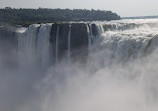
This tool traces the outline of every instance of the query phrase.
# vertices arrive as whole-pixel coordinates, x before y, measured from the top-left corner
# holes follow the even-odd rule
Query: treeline
[[[7,7],[6,8],[0,9],[0,22],[1,24],[6,23],[17,24],[22,25],[26,24],[39,23],[58,22],[65,21],[99,21],[108,20],[106,21],[113,20],[117,20],[121,17],[111,11],[96,10],[76,9],[70,10],[72,9],[49,9],[45,8],[31,9],[26,9],[22,8],[18,9]]]

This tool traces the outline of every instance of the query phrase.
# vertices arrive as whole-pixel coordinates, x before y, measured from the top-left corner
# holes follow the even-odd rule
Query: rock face
[[[87,28],[86,24],[74,24],[76,23],[72,24],[71,37],[71,46],[73,49],[81,47],[87,46],[88,42],[88,39]]]
[[[80,58],[78,57],[83,57],[82,59],[84,62],[88,54],[88,37],[87,28],[87,24],[81,23],[73,23],[71,24],[65,23],[63,24],[52,24],[52,26],[50,34],[51,36],[50,41],[52,45],[53,55],[57,56],[56,59],[59,59],[66,55],[70,49],[71,53],[70,55],[72,60],[77,60]],[[96,27],[94,24],[93,27],[94,35],[96,35]],[[70,48],[69,46],[70,44]],[[71,38],[68,38],[69,37]]]
[[[91,24],[92,32],[93,35],[96,36],[99,34],[98,31],[96,24]]]
[[[68,44],[67,46],[68,42],[68,35],[70,28],[69,24],[52,24],[52,26],[50,34],[51,36],[50,41],[52,45],[53,55],[59,56],[56,58],[59,59],[64,55],[65,55],[65,51],[69,50],[68,49]],[[55,54],[58,53],[57,55]]]
[[[72,60],[80,60],[81,62],[85,62],[87,60],[88,52],[88,40],[87,25],[85,24],[72,24],[71,37],[71,47],[72,51],[71,56]],[[82,57],[82,59],[78,59],[80,58]]]

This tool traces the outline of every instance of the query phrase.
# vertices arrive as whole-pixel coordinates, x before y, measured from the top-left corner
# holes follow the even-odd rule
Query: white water
[[[87,23],[87,27],[88,39],[88,50],[91,51],[92,40],[91,42],[92,39],[92,35],[93,37],[92,31],[91,24],[88,25]]]
[[[146,20],[146,24],[144,20],[143,19],[143,23],[140,19],[140,23],[136,23],[139,21],[133,21],[133,23],[138,24],[143,24],[143,25],[128,29],[118,30],[113,31],[109,30],[110,31],[104,31],[106,32],[102,34],[102,38],[101,45],[99,45],[103,48],[107,48],[111,53],[115,55],[117,60],[121,60],[125,61],[129,59],[129,57],[131,58],[136,57],[143,56],[147,54],[147,53],[151,51],[156,47],[157,47],[158,40],[157,29],[158,31],[157,23],[155,20],[151,21]],[[114,24],[117,26],[119,26],[123,23],[120,24],[119,22]],[[155,24],[153,25],[147,25],[152,23],[155,22]],[[128,24],[132,24],[130,20]],[[128,25],[127,24],[127,23],[124,23],[124,24]],[[121,26],[122,28],[125,25]],[[150,42],[152,43],[149,43]]]
[[[68,41],[67,44],[68,42],[67,48],[68,46],[67,57],[68,55],[68,60],[70,63],[71,51],[71,24],[69,27],[68,37]]]
[[[49,40],[50,40],[50,33],[49,35],[51,28],[51,24],[42,24],[39,30],[37,44],[37,54],[40,60],[39,60],[44,67],[48,67],[50,63],[50,60],[51,56],[50,58],[51,54],[51,48]]]
[[[102,27],[97,29],[103,29],[103,24],[114,24],[118,27],[115,30],[101,31],[102,33],[92,46],[90,63],[84,64],[76,63],[68,64],[64,61],[63,61],[56,65],[51,67],[44,72],[34,67],[30,68],[28,63],[25,61],[27,57],[34,61],[37,55],[35,50],[39,49],[41,59],[44,60],[48,57],[41,54],[47,52],[49,48],[48,44],[43,45],[42,42],[48,43],[48,38],[49,26],[42,25],[37,35],[37,25],[32,25],[26,30],[20,31],[19,38],[19,51],[22,55],[20,59],[26,67],[12,69],[8,66],[4,64],[3,55],[0,53],[0,99],[0,109],[3,111],[157,111],[158,97],[158,67],[158,51],[157,47],[158,43],[158,38],[157,34],[158,30],[157,23],[158,25],[158,20],[154,19],[155,20],[127,20],[99,23],[95,23]],[[143,24],[143,25],[126,29],[124,24],[130,24],[132,23],[139,24]],[[35,39],[37,39],[37,47],[35,46]],[[56,38],[58,37],[59,31],[59,26],[58,29]],[[154,23],[156,25],[150,25]],[[45,37],[44,41],[42,37]],[[42,77],[39,77],[42,73]]]
[[[24,28],[17,30],[18,34],[17,32],[18,40],[18,48],[19,52],[18,50],[20,56],[19,57],[20,60],[24,60],[23,62],[21,61],[22,63],[25,62],[31,63],[34,62],[32,63],[36,62],[37,57],[36,53],[37,55],[37,47],[36,47],[38,36],[39,25],[33,24],[35,25],[30,25],[28,29],[24,29]]]
[[[58,60],[58,54],[59,50],[58,52],[59,48],[59,26],[57,27],[56,40],[56,64]]]

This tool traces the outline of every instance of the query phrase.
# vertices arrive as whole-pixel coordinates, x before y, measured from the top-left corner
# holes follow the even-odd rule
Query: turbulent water
[[[80,23],[85,25],[85,30],[81,30],[82,26],[72,25],[75,23],[70,23],[66,26],[61,25],[53,26],[53,24],[35,24],[31,25],[27,28],[21,27],[16,28],[14,33],[9,35],[9,39],[5,39],[5,35],[9,34],[0,32],[0,111],[157,111],[158,97],[158,38],[158,19],[148,19],[144,20],[140,19],[141,20],[125,20],[105,22],[96,22]],[[15,46],[11,43],[14,41]],[[8,30],[12,30],[11,26]],[[16,38],[16,40],[12,40],[12,38]]]

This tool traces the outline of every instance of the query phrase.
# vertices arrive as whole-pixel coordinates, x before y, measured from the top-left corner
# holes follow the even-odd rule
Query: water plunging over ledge
[[[124,20],[105,22],[84,22],[76,23],[40,24],[33,24],[28,27],[0,27],[0,99],[0,109],[4,111],[74,111],[100,111],[104,110],[109,111],[157,111],[158,93],[158,88],[157,83],[158,77],[157,73],[158,59],[158,52],[157,48],[158,44],[158,19],[148,19],[146,20]]]

